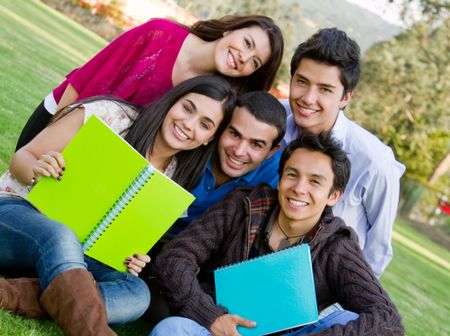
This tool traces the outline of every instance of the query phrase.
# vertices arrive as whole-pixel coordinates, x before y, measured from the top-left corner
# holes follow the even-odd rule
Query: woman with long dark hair
[[[239,92],[259,90],[267,91],[273,83],[277,71],[281,63],[284,45],[281,31],[271,18],[265,16],[251,15],[249,16],[226,16],[220,19],[200,21],[189,27],[164,19],[153,19],[124,33],[108,45],[84,65],[68,74],[65,81],[52,91],[36,109],[25,126],[17,144],[17,149],[29,142],[37,133],[45,127],[52,116],[59,109],[78,100],[94,96],[113,96],[141,106],[154,101],[174,86],[187,79],[206,74],[220,74],[229,80]]]
[[[65,164],[61,152],[84,123],[91,115],[95,115],[104,121],[117,133],[121,135],[155,167],[188,189],[194,184],[215,145],[214,136],[228,120],[234,106],[235,94],[229,83],[225,79],[214,76],[200,76],[181,83],[149,107],[144,107],[140,113],[129,104],[111,99],[94,98],[83,102],[65,111],[27,145],[16,152],[10,163],[10,170],[0,178],[0,269],[17,273],[36,272],[40,279],[0,279],[0,307],[25,316],[34,317],[50,316],[61,328],[65,335],[115,335],[108,325],[116,325],[132,321],[141,316],[148,307],[150,298],[147,286],[141,279],[128,273],[119,272],[84,255],[80,241],[68,227],[47,217],[34,208],[25,198],[31,185],[42,176],[52,176],[58,179],[64,178]],[[196,166],[189,162],[193,157]],[[92,173],[97,173],[93,166]]]

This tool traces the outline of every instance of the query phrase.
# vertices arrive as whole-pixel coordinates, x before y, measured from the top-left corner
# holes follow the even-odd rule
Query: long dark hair
[[[214,19],[195,22],[190,28],[190,31],[197,36],[206,41],[214,41],[222,38],[224,32],[245,28],[252,26],[257,26],[267,33],[269,38],[271,49],[271,54],[268,61],[260,68],[252,74],[248,76],[238,78],[230,77],[226,77],[240,93],[259,90],[268,91],[273,83],[278,69],[281,63],[283,54],[284,44],[282,33],[280,29],[271,18],[259,15],[250,15],[246,16],[225,16],[219,19]]]
[[[173,88],[156,101],[148,105],[141,107],[128,103],[120,99],[109,97],[92,97],[81,101],[69,108],[62,111],[53,122],[61,118],[79,106],[86,103],[101,100],[110,100],[119,103],[119,105],[128,105],[138,113],[124,138],[124,139],[142,155],[145,157],[148,149],[152,150],[156,137],[169,110],[176,102],[188,93],[195,93],[203,95],[222,102],[223,107],[224,117],[215,134],[220,134],[229,122],[231,114],[235,105],[236,95],[229,82],[223,78],[213,75],[205,75],[203,76],[198,76],[183,82]],[[193,188],[197,180],[203,172],[210,157],[216,146],[218,136],[215,136],[213,140],[206,145],[202,145],[194,149],[178,152],[175,156],[177,160],[176,168],[172,179],[188,190]],[[124,108],[124,111],[132,120],[134,116],[130,116]]]
[[[149,147],[153,147],[156,136],[170,108],[181,98],[189,93],[195,93],[204,95],[218,101],[223,101],[224,117],[215,134],[220,134],[225,126],[229,121],[235,102],[236,96],[229,83],[225,79],[212,75],[205,75],[192,78],[181,83],[169,91],[154,103],[143,107],[138,110],[138,115],[124,139],[144,156]],[[214,137],[214,140],[205,145],[200,146],[191,150],[181,151],[176,154],[177,164],[173,179],[175,181],[187,189],[192,189],[197,179],[204,170],[207,162],[216,145],[218,137]]]

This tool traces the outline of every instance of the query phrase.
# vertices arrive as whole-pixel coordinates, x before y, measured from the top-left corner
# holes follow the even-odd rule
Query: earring
[[[203,145],[206,146],[208,145],[208,142],[204,142]]]

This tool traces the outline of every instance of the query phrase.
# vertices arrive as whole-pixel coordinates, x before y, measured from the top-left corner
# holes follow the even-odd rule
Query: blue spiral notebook
[[[230,314],[235,314],[258,323],[255,328],[238,327],[238,331],[242,336],[265,335],[318,321],[318,312],[309,246],[308,244],[303,244],[236,264],[217,269],[214,274],[216,290],[216,303],[227,308]]]
[[[118,270],[125,271],[124,260],[135,253],[145,254],[160,238],[191,203],[195,199],[190,193],[149,164],[147,160],[98,118],[92,115],[62,152],[67,167],[61,181],[51,178],[43,177],[28,195],[28,200],[47,216],[70,227],[80,240],[85,254]]]

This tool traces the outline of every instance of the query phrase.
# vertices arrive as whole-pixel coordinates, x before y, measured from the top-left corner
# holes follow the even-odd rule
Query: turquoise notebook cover
[[[219,269],[214,272],[216,291],[216,303],[227,308],[230,314],[235,314],[258,323],[255,328],[238,327],[238,331],[242,336],[265,335],[318,321],[318,314],[309,245],[303,244],[294,247]]]

